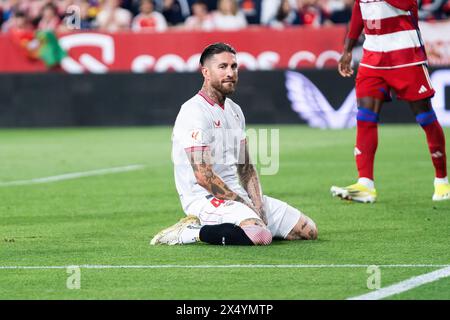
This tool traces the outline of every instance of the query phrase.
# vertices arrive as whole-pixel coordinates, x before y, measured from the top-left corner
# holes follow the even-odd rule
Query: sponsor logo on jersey
[[[418,92],[420,93],[418,94],[422,94],[427,92],[429,90],[423,85],[422,85]]]
[[[195,141],[201,142],[202,140],[202,134],[200,130],[192,130],[191,133],[191,138]]]

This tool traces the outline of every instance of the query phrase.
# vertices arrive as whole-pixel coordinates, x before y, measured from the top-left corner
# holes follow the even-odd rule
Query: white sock
[[[201,227],[202,226],[195,226],[189,225],[181,232],[180,237],[182,244],[189,244],[194,243],[200,241],[199,239],[199,235]]]
[[[434,181],[434,185],[436,186],[438,184],[448,184],[449,182],[448,177],[442,178],[438,178],[436,177]]]
[[[374,189],[375,188],[374,181],[370,179],[366,178],[359,178],[358,181],[358,183],[363,185],[370,189]]]

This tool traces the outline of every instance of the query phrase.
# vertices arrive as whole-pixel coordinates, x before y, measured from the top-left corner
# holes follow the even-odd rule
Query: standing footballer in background
[[[241,109],[237,104],[227,97],[235,91],[238,79],[238,67],[235,50],[227,44],[217,43],[209,46],[202,53],[200,62],[204,83],[200,91],[182,106],[175,122],[172,139],[172,156],[174,163],[175,183],[184,212],[188,216],[176,224],[158,233],[151,241],[151,245],[162,244],[172,245],[193,243],[199,241],[219,245],[269,245],[274,237],[290,240],[317,239],[317,229],[315,223],[308,217],[295,208],[282,201],[263,195],[256,169],[250,161],[245,130],[245,119]]]
[[[426,54],[418,25],[418,13],[417,0],[356,0],[345,45],[344,52],[339,63],[339,72],[344,77],[349,77],[354,73],[351,66],[352,58],[352,50],[363,29],[365,34],[364,51],[356,79],[356,93],[358,101],[357,128],[355,155],[359,178],[356,184],[345,187],[331,187],[332,196],[364,203],[373,203],[377,199],[373,171],[378,139],[377,127],[382,106],[385,101],[390,101],[390,90],[395,91],[399,99],[407,101],[419,124],[425,132],[433,164],[435,169],[434,192],[431,200],[438,201],[450,199],[450,187],[447,175],[445,141],[444,133],[432,108],[430,99],[435,93],[428,75]]]

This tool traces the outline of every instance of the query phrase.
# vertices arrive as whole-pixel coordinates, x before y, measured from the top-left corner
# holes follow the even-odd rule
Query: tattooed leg
[[[240,227],[255,225],[257,226],[266,227],[266,226],[262,220],[254,218],[251,218],[249,219],[244,220],[240,223]]]

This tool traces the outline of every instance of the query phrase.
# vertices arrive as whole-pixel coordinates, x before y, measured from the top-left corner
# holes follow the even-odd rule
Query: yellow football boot
[[[438,183],[440,184],[435,184],[435,190],[434,194],[432,198],[433,201],[438,201],[449,200],[450,198],[450,184],[448,183]]]
[[[345,187],[332,186],[330,191],[333,197],[340,197],[341,199],[364,203],[374,203],[376,200],[376,189],[371,189],[359,183],[357,183],[352,185]]]

